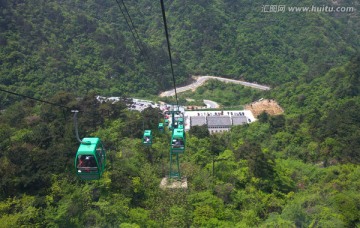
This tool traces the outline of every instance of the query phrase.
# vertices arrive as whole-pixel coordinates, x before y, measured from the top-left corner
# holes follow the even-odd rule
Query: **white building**
[[[185,111],[185,130],[189,130],[193,126],[198,126],[207,125],[210,133],[214,133],[226,131],[229,131],[232,126],[245,124],[250,123],[256,120],[252,114],[250,110],[233,110],[229,111]]]

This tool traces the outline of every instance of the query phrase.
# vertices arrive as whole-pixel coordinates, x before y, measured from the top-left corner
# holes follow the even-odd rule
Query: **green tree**
[[[210,134],[208,130],[208,127],[205,125],[201,125],[203,126],[192,126],[189,131],[189,134],[193,135],[198,138],[205,138],[210,136]]]

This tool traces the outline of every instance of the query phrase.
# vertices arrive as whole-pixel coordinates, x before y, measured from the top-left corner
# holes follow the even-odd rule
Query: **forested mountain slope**
[[[323,160],[326,164],[330,159],[334,162],[349,162],[360,163],[360,146],[358,138],[360,137],[360,119],[358,114],[360,110],[360,54],[352,58],[350,62],[341,67],[333,68],[324,75],[315,79],[309,83],[302,81],[286,84],[272,91],[272,95],[276,97],[285,109],[287,114],[287,119],[286,130],[282,129],[279,133],[279,137],[283,137],[284,142],[288,140],[295,143],[286,144],[286,151],[296,154],[295,151],[300,152],[299,156],[306,161],[312,161]],[[302,149],[298,150],[300,144]]]
[[[205,127],[192,128],[187,135],[187,151],[180,156],[182,175],[187,177],[189,190],[163,190],[159,188],[160,181],[169,171],[169,134],[157,133],[158,109],[147,109],[142,113],[127,110],[123,102],[98,104],[94,93],[80,99],[69,93],[59,93],[49,101],[56,103],[61,103],[72,109],[81,109],[79,116],[80,136],[99,136],[107,147],[107,170],[99,181],[85,182],[75,177],[74,158],[78,144],[73,133],[71,113],[52,106],[27,100],[15,104],[0,113],[0,224],[5,227],[33,226],[60,227],[263,227],[359,227],[360,196],[359,139],[359,124],[360,58],[356,55],[351,61],[318,77],[308,84],[304,82],[292,82],[272,91],[269,96],[277,98],[285,109],[285,115],[276,116],[260,115],[258,121],[248,125],[234,127],[230,132],[218,135],[209,135]],[[154,130],[154,143],[151,148],[142,146],[141,139],[143,128]]]
[[[141,44],[135,41],[116,2],[108,0],[64,1],[43,1],[1,0],[0,5],[0,82],[3,87],[39,97],[50,95],[55,91],[63,90],[76,93],[80,95],[90,91],[95,91],[104,95],[127,95],[137,93],[145,97],[147,93],[155,94],[171,86],[171,80],[159,2],[146,0],[124,1],[139,35]],[[332,67],[345,63],[357,50],[360,45],[358,11],[338,13],[304,13],[284,12],[272,13],[262,12],[264,5],[255,2],[222,0],[202,1],[185,1],[175,0],[166,2],[167,14],[177,82],[184,83],[190,74],[208,74],[233,77],[273,85],[304,78],[310,80]],[[357,8],[356,1],[343,1],[336,3],[320,0],[308,2],[288,1],[275,2],[288,6],[302,6],[306,5],[353,6]]]
[[[106,95],[155,94],[164,87],[170,87],[171,83],[159,2],[153,1],[125,1],[140,35],[147,54],[139,52],[115,1],[96,0],[72,1],[20,1],[0,0],[0,87],[80,110],[78,121],[80,136],[96,136],[101,138],[107,151],[107,170],[99,181],[83,182],[76,177],[74,159],[78,144],[73,131],[72,113],[61,108],[0,92],[0,223],[2,227],[338,227],[358,227],[360,223],[360,147],[359,143],[360,133],[360,89],[359,22],[358,13],[261,13],[262,5],[251,1],[210,0],[188,1],[166,1],[177,82],[185,82],[189,74],[217,74],[270,84],[274,87],[262,97],[276,99],[285,111],[284,115],[272,116],[262,113],[257,122],[232,128],[230,132],[211,136],[204,127],[193,128],[187,133],[186,152],[180,156],[182,175],[187,177],[189,189],[185,190],[163,190],[159,188],[160,180],[169,173],[169,151],[170,133],[161,134],[156,130],[159,119],[159,110],[150,108],[141,113],[128,110],[124,102],[100,104],[94,97],[100,93]],[[242,100],[259,98],[259,93],[211,82],[196,93],[216,95],[226,88],[231,88],[219,97],[230,102],[240,95]],[[274,3],[288,6],[337,4],[356,6],[357,1],[282,1]],[[143,129],[153,129],[154,141],[152,147],[144,147],[141,142]]]

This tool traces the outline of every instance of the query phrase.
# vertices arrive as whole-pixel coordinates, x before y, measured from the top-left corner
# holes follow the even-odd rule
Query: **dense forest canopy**
[[[92,91],[106,95],[137,95],[156,94],[172,85],[159,2],[146,0],[124,1],[140,39],[136,42],[127,25],[131,20],[124,18],[116,1],[102,0],[70,1],[45,1],[1,0],[0,23],[0,76],[1,84],[9,89],[40,97],[54,95],[54,91],[62,90],[75,93],[79,95]],[[343,64],[358,51],[360,45],[358,12],[336,13],[296,13],[292,12],[270,13],[262,12],[264,4],[246,1],[186,1],[174,0],[166,3],[171,45],[173,50],[174,66],[178,84],[185,83],[192,74],[206,74],[224,76],[273,85],[305,78],[311,80],[333,67]],[[338,6],[340,3],[321,1],[302,2],[292,1],[275,2],[288,6],[321,5]],[[356,6],[355,1],[341,1],[342,6]]]
[[[234,127],[227,133],[210,135],[205,126],[196,127],[187,132],[186,151],[180,156],[182,175],[187,177],[188,189],[162,190],[159,186],[161,179],[169,173],[169,132],[162,134],[156,130],[160,118],[159,109],[149,108],[141,112],[127,110],[128,100],[98,103],[95,95],[128,96],[153,96],[172,85],[159,2],[147,0],[124,1],[135,25],[143,46],[140,51],[121,13],[116,1],[102,0],[70,1],[50,1],[0,0],[0,88],[16,92],[79,110],[78,120],[80,136],[96,136],[101,138],[107,151],[107,170],[99,181],[80,181],[75,174],[74,159],[78,144],[75,137],[71,111],[60,107],[0,92],[0,223],[2,227],[287,227],[360,227],[360,221],[360,118],[360,67],[359,6],[357,1],[285,1],[265,3],[292,6],[315,5],[354,6],[357,11],[349,13],[318,13],[262,12],[264,4],[251,1],[211,0],[192,1],[184,0],[165,1],[169,25],[176,77],[179,84],[187,82],[191,74],[211,74],[254,81],[271,85],[271,91],[263,92],[212,81],[194,92],[186,93],[179,98],[212,99],[227,106],[243,104],[261,98],[276,99],[286,111],[283,115],[271,116],[263,112],[254,123]],[[154,131],[153,147],[143,147],[141,139],[144,128]]]
[[[187,227],[191,226],[198,227],[274,227],[356,227],[359,223],[360,198],[358,193],[360,189],[359,117],[360,61],[359,55],[343,66],[331,70],[308,84],[301,82],[289,83],[267,95],[279,99],[286,110],[285,115],[269,116],[264,112],[256,123],[235,127],[228,133],[212,135],[203,127],[192,128],[188,133],[187,148],[181,159],[182,174],[187,177],[189,186],[188,190],[163,190],[159,188],[160,181],[169,171],[169,147],[170,135],[157,133],[158,109],[149,108],[141,113],[127,110],[125,102],[99,104],[94,93],[77,100],[75,94],[63,92],[57,94],[49,101],[63,104],[73,109],[79,109],[79,135],[99,136],[106,146],[108,159],[107,170],[99,181],[85,182],[77,179],[74,167],[74,157],[78,144],[74,136],[71,113],[50,105],[27,100],[13,104],[0,114],[0,169],[1,181],[0,222],[6,227],[20,226],[93,227]],[[154,142],[151,148],[142,146],[141,137],[143,128],[154,130]]]

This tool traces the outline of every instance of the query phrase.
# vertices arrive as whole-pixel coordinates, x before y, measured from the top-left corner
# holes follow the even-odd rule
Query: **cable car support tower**
[[[176,108],[173,107],[172,110],[165,111],[165,114],[171,115],[172,121],[169,127],[172,131],[172,135],[170,145],[170,165],[169,176],[162,179],[160,186],[162,188],[187,188],[187,180],[185,177],[181,178],[179,158],[179,154],[184,153],[186,141],[184,127],[184,122],[183,118],[179,117],[176,120],[175,115],[180,115],[181,113],[179,109],[178,97],[177,96],[176,83],[173,66],[172,59],[170,44],[169,35],[168,31],[165,10],[164,1],[160,0],[161,7],[163,20],[169,58],[171,70],[173,81],[173,85],[175,93],[176,104]],[[177,169],[175,172],[173,169],[173,163],[176,163]],[[175,161],[172,160],[175,155]]]

